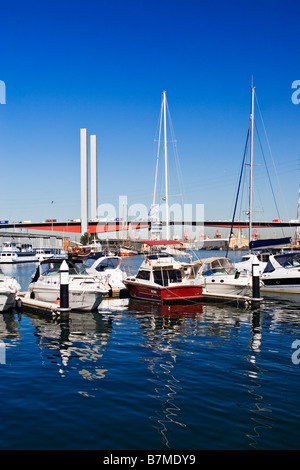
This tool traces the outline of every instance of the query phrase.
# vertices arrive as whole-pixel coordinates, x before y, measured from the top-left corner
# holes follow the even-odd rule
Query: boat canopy
[[[191,263],[193,273],[202,272],[200,273],[204,275],[219,274],[231,273],[236,271],[232,264],[232,262],[229,258],[223,257],[212,257],[208,258],[205,258],[197,260]],[[192,272],[191,275],[192,278]]]
[[[262,248],[266,248],[284,245],[290,245],[291,243],[291,237],[283,237],[285,238],[273,239],[266,239],[250,241],[249,246],[250,250],[258,250]]]

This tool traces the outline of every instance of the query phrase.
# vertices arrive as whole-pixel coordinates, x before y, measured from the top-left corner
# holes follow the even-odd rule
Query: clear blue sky
[[[178,150],[185,203],[204,204],[206,219],[231,219],[250,113],[250,88],[252,75],[272,154],[271,158],[256,108],[257,123],[281,216],[285,220],[296,218],[300,177],[300,106],[292,103],[292,81],[300,79],[300,55],[299,40],[300,4],[295,1],[150,0],[86,0],[12,1],[1,4],[0,29],[1,58],[0,79],[6,83],[6,104],[0,106],[1,201],[0,219],[41,221],[46,218],[67,219],[80,218],[80,128],[85,127],[98,138],[99,202],[118,205],[118,195],[127,195],[129,205],[140,202],[150,207],[154,182],[155,144],[162,90],[166,90]],[[261,153],[256,139],[255,149],[256,211],[254,218],[262,220],[278,218],[266,176],[262,176]]]

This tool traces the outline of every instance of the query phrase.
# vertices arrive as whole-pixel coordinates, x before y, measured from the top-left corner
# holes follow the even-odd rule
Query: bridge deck
[[[35,230],[39,230],[76,233],[81,233],[81,222],[42,222],[38,223],[34,222],[12,223],[0,223],[0,229],[17,228]],[[158,225],[153,223],[150,221],[133,221],[128,223],[120,221],[103,221],[95,222],[93,221],[88,223],[88,229],[89,233],[95,233],[116,232],[124,230],[137,230],[145,228],[151,229],[151,225]],[[188,226],[211,227],[218,227],[229,228],[233,225],[231,221],[169,221],[170,226]],[[252,222],[252,228],[271,228],[292,227],[296,227],[300,226],[300,222],[284,222],[265,221],[261,222]],[[247,221],[235,221],[232,228],[248,228],[249,224]],[[165,221],[160,224],[165,227]]]

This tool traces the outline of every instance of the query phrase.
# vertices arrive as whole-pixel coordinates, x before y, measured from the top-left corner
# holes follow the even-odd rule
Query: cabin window
[[[142,270],[140,270],[137,275],[136,277],[137,279],[150,280],[150,271]]]
[[[291,254],[288,254],[284,255],[280,255],[276,257],[276,259],[280,265],[284,267],[285,268],[297,267],[297,269],[300,265],[300,258],[298,254],[295,255]]]
[[[162,286],[167,286],[168,284],[168,280],[167,271],[159,270],[153,272],[154,278],[154,282]]]
[[[180,270],[169,270],[168,273],[169,277],[169,281],[170,283],[174,283],[181,282],[182,280],[182,278]]]

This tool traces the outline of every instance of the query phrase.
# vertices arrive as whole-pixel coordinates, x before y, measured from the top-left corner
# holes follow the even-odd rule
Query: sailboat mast
[[[249,202],[249,244],[252,239],[252,233],[253,211],[253,164],[254,142],[254,91],[255,89],[252,85],[251,90],[251,137],[250,158],[250,181]]]
[[[156,196],[157,181],[158,169],[159,155],[160,151],[161,135],[161,128],[163,109],[164,103],[164,99],[162,96],[161,107],[160,115],[159,132],[158,140],[157,155],[156,163],[155,180],[153,198],[153,205],[155,204]]]
[[[169,237],[169,214],[168,193],[168,177],[167,156],[167,138],[166,117],[166,92],[164,91],[163,90],[164,120],[164,145],[165,165],[165,187],[166,215],[166,238],[168,241]]]

